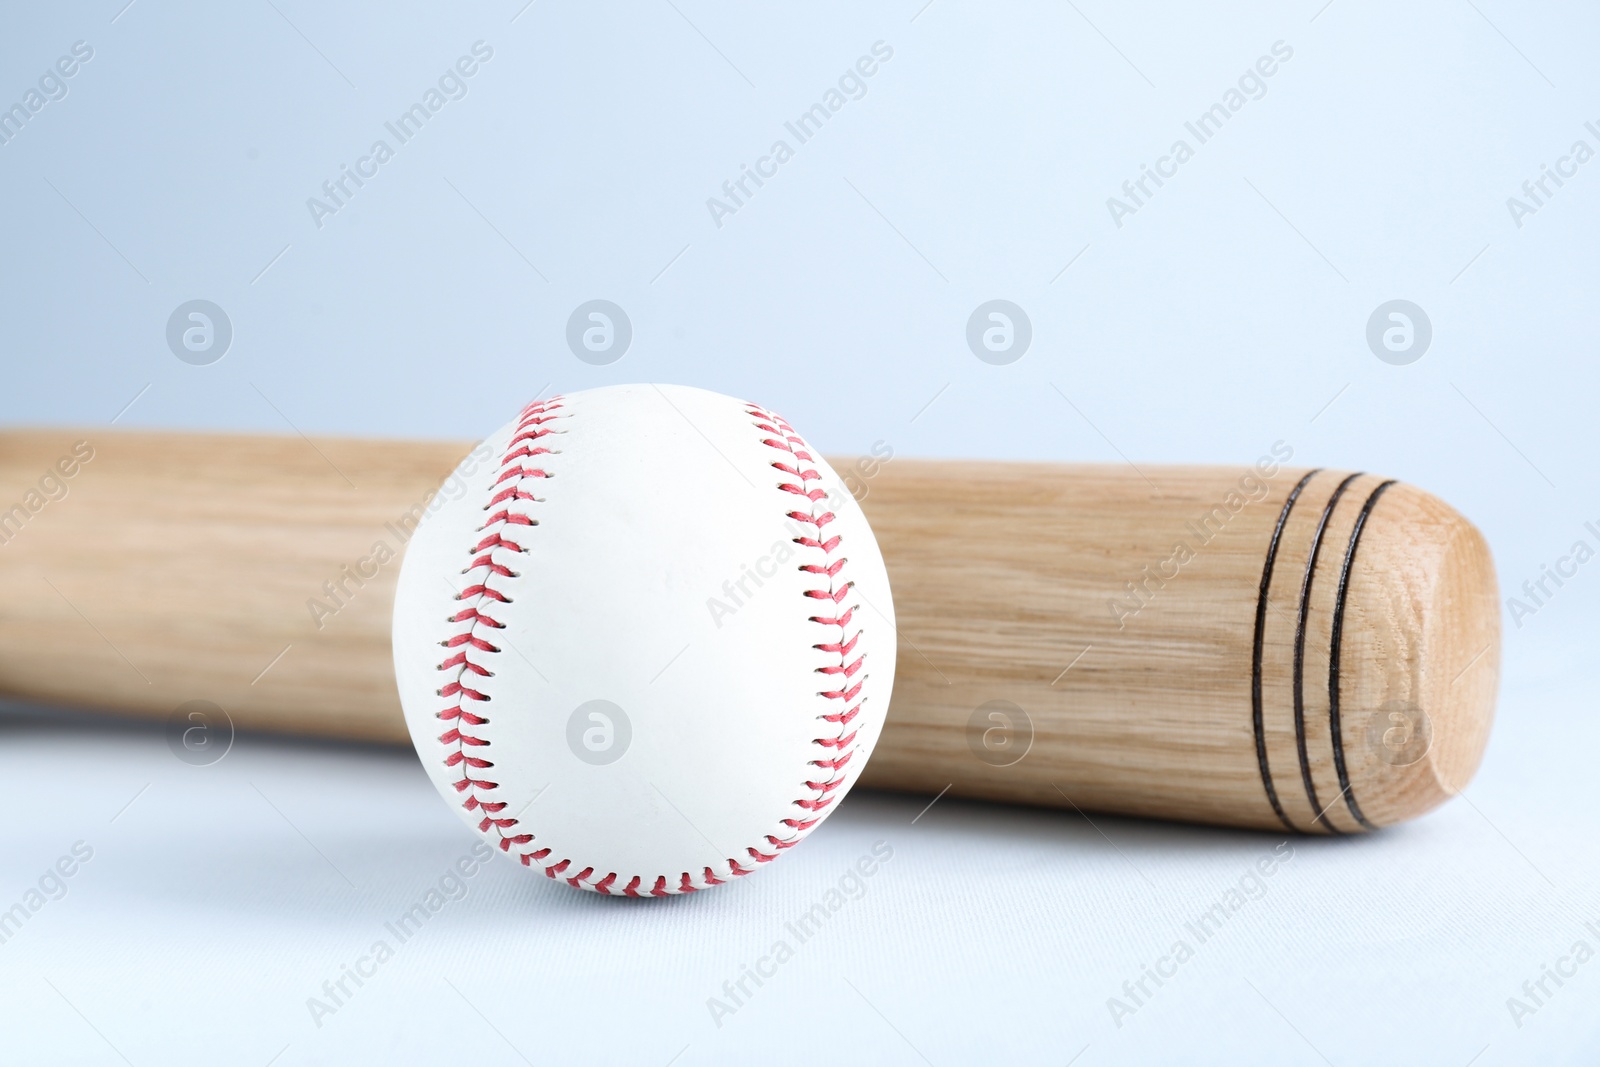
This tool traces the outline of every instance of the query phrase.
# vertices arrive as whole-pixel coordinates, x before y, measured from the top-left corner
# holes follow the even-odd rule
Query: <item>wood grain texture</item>
[[[1339,670],[1332,672],[1332,623],[1355,520],[1383,478],[1362,474],[1349,481],[1328,518],[1305,604],[1300,727],[1296,729],[1294,669],[1301,600],[1313,538],[1343,473],[1323,470],[1309,477],[1283,523],[1264,609],[1261,592],[1266,553],[1303,468],[1260,472],[1210,467],[1106,467],[896,460],[871,482],[864,503],[888,563],[902,640],[889,722],[863,781],[870,785],[1053,805],[1249,826],[1339,833],[1388,824],[1423,813],[1459,790],[1476,770],[1491,724],[1498,677],[1498,605],[1491,559],[1477,530],[1437,498],[1404,484],[1387,486],[1367,516],[1345,585]],[[1257,744],[1252,699],[1257,611],[1262,614],[1261,745]],[[1332,735],[1339,723],[1346,774],[1341,782]],[[1329,681],[1338,678],[1340,714],[1331,715]],[[1269,781],[1284,814],[1271,806]]]
[[[888,724],[863,780],[868,785],[1237,825],[1336,833],[1381,826],[1420,814],[1460,790],[1477,767],[1490,729],[1498,677],[1499,619],[1493,567],[1480,534],[1431,494],[1367,474],[1200,467],[1132,468],[894,460],[855,480],[889,566],[901,638]],[[0,695],[28,702],[97,708],[162,719],[194,698],[220,704],[238,727],[404,743],[387,639],[398,557],[425,504],[447,481],[466,444],[94,431],[21,431],[0,434]],[[1275,533],[1277,547],[1264,601],[1262,576]]]
[[[96,453],[68,483],[68,495],[45,505],[0,547],[0,692],[19,699],[165,717],[180,703],[201,698],[222,705],[238,727],[394,742],[406,741],[389,651],[389,619],[399,560],[391,560],[366,579],[354,571],[380,542],[399,553],[407,527],[467,449],[459,443],[377,442],[289,437],[40,431],[0,435],[0,509],[8,508],[80,439]],[[333,616],[316,619],[307,605],[312,598],[340,606]],[[334,601],[323,583],[344,589]],[[0,534],[7,534],[6,512],[0,510]]]

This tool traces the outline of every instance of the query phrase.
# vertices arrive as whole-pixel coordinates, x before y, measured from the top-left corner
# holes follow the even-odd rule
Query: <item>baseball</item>
[[[895,671],[896,631],[887,574],[871,529],[841,479],[786,421],[761,406],[690,387],[625,384],[532,402],[463,461],[407,547],[396,592],[393,646],[399,693],[412,740],[440,793],[496,851],[549,878],[608,895],[667,896],[720,885],[762,868],[805,838],[847,794],[880,735]]]

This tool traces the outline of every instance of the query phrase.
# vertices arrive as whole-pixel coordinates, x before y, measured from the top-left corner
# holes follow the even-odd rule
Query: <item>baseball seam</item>
[[[501,852],[516,851],[523,866],[540,866],[548,877],[607,895],[664,897],[725,883],[709,865],[698,880],[683,871],[675,882],[657,874],[649,885],[637,874],[618,890],[616,871],[599,878],[591,865],[569,875],[570,857],[550,864],[551,848],[523,849],[537,839],[516,817],[503,814],[508,802],[493,799],[499,784],[482,775],[496,766],[492,760],[470,751],[493,747],[481,729],[491,723],[484,707],[493,696],[469,682],[495,675],[489,666],[503,650],[487,638],[507,625],[490,614],[496,604],[508,604],[518,576],[499,553],[526,556],[529,547],[507,535],[540,524],[527,505],[543,502],[527,488],[554,476],[545,466],[527,467],[523,460],[561,454],[544,440],[561,431],[548,424],[571,417],[558,397],[529,404],[520,414],[483,510],[493,512],[478,530],[479,540],[467,553],[474,557],[462,574],[483,573],[453,598],[464,605],[447,622],[464,628],[439,643],[453,652],[436,668],[449,678],[436,693],[450,704],[435,716],[454,725],[437,739],[447,750],[444,763],[462,776],[452,784],[467,811],[482,812],[477,830],[496,839]],[[730,875],[744,876],[798,842],[820,821],[846,778],[859,730],[851,727],[863,704],[865,653],[850,661],[863,630],[850,631],[857,607],[838,608],[855,584],[839,579],[847,557],[832,558],[843,542],[839,535],[825,537],[825,529],[836,517],[823,509],[827,493],[814,483],[822,480],[803,441],[786,421],[750,403],[745,412],[766,435],[761,443],[784,452],[791,463],[775,461],[769,464],[792,480],[779,482],[777,489],[804,498],[806,508],[787,511],[787,517],[810,528],[809,535],[792,538],[795,544],[822,552],[823,564],[800,564],[801,572],[827,577],[827,589],[806,589],[804,596],[830,605],[834,615],[811,615],[808,621],[836,629],[835,639],[810,646],[830,657],[829,664],[815,669],[836,687],[816,693],[832,703],[817,719],[831,725],[832,734],[811,740],[824,754],[810,761],[811,777],[804,782],[805,794],[790,803],[803,814],[783,818],[786,836],[764,835],[768,851],[748,846],[749,865],[728,857]]]
[[[538,498],[523,488],[523,483],[551,477],[544,467],[524,467],[522,460],[558,454],[542,441],[557,431],[545,424],[564,417],[556,414],[562,406],[558,397],[546,402],[536,401],[523,409],[501,461],[485,511],[503,503],[477,530],[480,540],[467,554],[476,556],[462,574],[482,570],[484,574],[453,598],[466,606],[446,620],[453,625],[467,624],[465,629],[440,642],[445,648],[461,650],[447,657],[436,669],[455,675],[438,690],[438,695],[455,704],[435,714],[438,719],[455,724],[437,739],[450,750],[444,761],[448,768],[460,767],[461,778],[452,784],[458,794],[465,793],[464,810],[484,813],[477,830],[486,834],[494,832],[502,852],[531,841],[534,835],[518,831],[518,818],[501,815],[508,803],[486,798],[498,788],[497,782],[473,775],[493,768],[494,762],[467,751],[490,747],[491,742],[479,732],[467,733],[464,727],[475,731],[491,722],[481,705],[491,702],[493,696],[467,684],[469,674],[479,677],[494,676],[484,660],[501,653],[501,648],[479,635],[479,627],[502,631],[507,625],[485,612],[486,605],[512,603],[500,586],[519,576],[495,556],[500,551],[526,556],[529,548],[505,535],[515,526],[532,527],[538,523],[521,504],[538,502]]]
[[[826,491],[820,487],[821,475],[814,467],[805,466],[816,462],[803,441],[784,419],[751,403],[746,410],[759,430],[777,436],[762,438],[763,445],[785,452],[794,463],[772,462],[770,466],[796,480],[779,484],[778,489],[805,499],[805,510],[789,510],[787,518],[811,527],[814,535],[794,538],[796,544],[822,552],[825,564],[800,564],[801,572],[827,577],[828,589],[805,590],[805,597],[828,604],[834,615],[811,615],[808,621],[838,630],[834,640],[815,644],[811,647],[838,660],[815,670],[836,687],[817,693],[838,707],[816,717],[833,726],[833,735],[813,739],[812,743],[823,748],[825,758],[812,759],[809,765],[819,769],[816,779],[803,783],[810,794],[792,802],[811,817],[782,820],[793,831],[790,838],[781,842],[771,836],[767,840],[778,849],[792,847],[817,823],[836,798],[834,794],[847,778],[845,769],[854,756],[859,729],[851,726],[865,701],[859,699],[867,678],[864,653],[850,661],[864,630],[859,625],[850,633],[858,605],[852,604],[840,614],[839,607],[856,583],[839,579],[848,557],[831,558],[842,546],[841,535],[826,536],[825,527],[836,520],[832,512],[825,511]]]

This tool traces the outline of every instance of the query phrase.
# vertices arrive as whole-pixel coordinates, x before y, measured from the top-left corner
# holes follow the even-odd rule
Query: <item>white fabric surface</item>
[[[861,791],[785,861],[731,886],[660,902],[605,899],[535,878],[500,860],[482,867],[404,943],[389,929],[475,842],[437,797],[411,752],[241,737],[221,763],[197,768],[175,760],[159,731],[103,720],[4,719],[0,790],[10,846],[0,858],[0,906],[9,906],[80,839],[94,854],[0,949],[0,1063],[135,1064],[576,1063],[592,1064],[835,1063],[1075,1063],[1362,1064],[1590,1063],[1600,1042],[1600,962],[1588,962],[1517,1028],[1505,1003],[1571,947],[1600,916],[1589,780],[1600,735],[1581,676],[1507,691],[1485,766],[1467,794],[1417,822],[1357,840],[1293,839],[1294,855],[1203,944],[1183,930],[1284,839],[1276,836],[955,801]],[[1118,1028],[1106,1003],[1182,937],[1195,953]],[[395,950],[341,1007],[317,1019],[308,1004],[382,939]],[[879,843],[892,852],[826,920],[792,928]],[[723,991],[782,941],[793,950],[742,1003]],[[709,998],[735,1008],[716,1019]]]

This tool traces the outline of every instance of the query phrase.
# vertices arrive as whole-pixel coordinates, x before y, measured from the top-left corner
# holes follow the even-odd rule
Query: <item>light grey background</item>
[[[1599,161],[1588,162],[1518,227],[1506,202],[1600,125],[1600,14],[1578,3],[1006,4],[806,5],[777,10],[679,0],[614,5],[199,3],[116,0],[10,9],[0,39],[0,108],[18,100],[79,40],[95,54],[0,151],[0,318],[6,363],[0,423],[474,438],[536,393],[643,379],[699,385],[772,404],[827,451],[1099,461],[1248,463],[1281,439],[1300,463],[1376,470],[1437,491],[1486,530],[1509,597],[1600,521],[1594,426]],[[774,1062],[1069,1062],[1442,1063],[1590,1062],[1600,1043],[1600,963],[1591,962],[1517,1028],[1505,1003],[1600,920],[1592,802],[1597,566],[1586,566],[1520,626],[1507,614],[1502,712],[1479,780],[1461,801],[1370,841],[1298,843],[1295,859],[1141,1011],[1115,1027],[1105,1003],[1276,841],[1267,837],[941,801],[912,824],[927,798],[858,795],[802,849],[749,884],[662,905],[617,907],[490,867],[339,1014],[313,1026],[305,1002],[470,845],[407,754],[245,739],[215,768],[179,764],[157,734],[14,724],[0,753],[8,846],[0,863],[0,906],[82,838],[96,855],[0,954],[7,1061],[89,1063],[542,1062],[713,1063],[751,1055]],[[744,1008],[715,1027],[704,1004],[880,838],[896,858]],[[480,39],[494,57],[320,229],[306,206]],[[1120,228],[1106,205],[1280,40],[1293,57]],[[607,367],[582,363],[565,346],[568,315],[591,299],[614,300],[632,320],[632,347]],[[181,363],[166,346],[168,316],[191,299],[215,301],[233,324],[231,349],[209,367]],[[1418,362],[1394,367],[1366,347],[1367,317],[1392,298],[1424,308],[1434,340]],[[1034,337],[1022,359],[994,367],[967,349],[967,317],[993,298],[1023,307]],[[808,144],[784,130],[879,40],[894,53]],[[719,228],[705,203],[781,137],[796,154]]]

